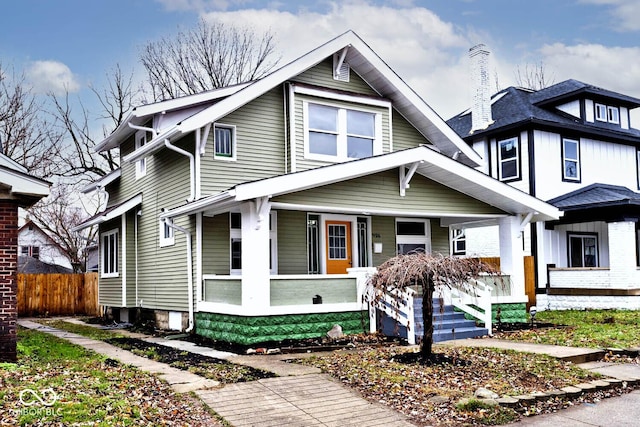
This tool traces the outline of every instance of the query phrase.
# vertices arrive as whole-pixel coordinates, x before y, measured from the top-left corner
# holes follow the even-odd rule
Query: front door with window
[[[347,274],[347,268],[352,267],[351,231],[351,222],[345,221],[326,221],[326,268],[327,274]]]

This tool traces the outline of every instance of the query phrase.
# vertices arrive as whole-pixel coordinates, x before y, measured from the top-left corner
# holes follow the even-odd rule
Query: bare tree
[[[41,107],[25,82],[24,75],[17,75],[12,71],[8,74],[0,62],[0,143],[2,153],[26,167],[30,173],[46,178],[50,173],[54,162],[50,155],[54,148],[60,141],[60,137],[55,133],[51,122],[47,120]]]
[[[155,100],[169,99],[257,79],[264,76],[276,66],[280,58],[274,58],[275,52],[274,36],[269,32],[258,35],[251,29],[220,23],[207,23],[202,19],[195,28],[180,32],[173,38],[165,38],[147,43],[140,52],[140,59],[147,72],[149,85]]]
[[[553,75],[549,76],[546,70],[545,64],[541,61],[537,64],[531,64],[527,63],[524,67],[524,71],[519,65],[516,70],[516,83],[518,86],[536,91],[552,85],[555,83],[555,79]]]
[[[84,234],[75,233],[71,229],[86,217],[86,212],[97,209],[85,206],[77,196],[78,193],[72,185],[59,184],[54,187],[50,196],[38,202],[29,212],[42,229],[61,247],[69,259],[75,272],[84,272],[87,258],[87,242],[95,241],[97,231],[95,227]]]
[[[427,360],[432,354],[433,336],[433,299],[434,291],[439,288],[453,288],[462,289],[473,294],[473,286],[472,281],[485,274],[494,275],[500,274],[495,268],[474,258],[461,258],[450,256],[432,255],[419,252],[405,255],[399,255],[388,260],[378,267],[377,273],[371,278],[372,287],[392,295],[394,289],[404,289],[408,287],[414,287],[422,291],[423,301],[423,309],[424,333],[421,345],[421,356]]]

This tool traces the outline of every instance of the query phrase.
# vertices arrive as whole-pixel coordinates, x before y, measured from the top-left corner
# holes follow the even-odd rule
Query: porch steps
[[[464,313],[455,311],[452,305],[448,305],[440,306],[440,299],[434,299],[433,304],[433,325],[434,329],[433,336],[433,342],[441,342],[456,339],[480,337],[488,334],[488,329],[481,327],[477,327],[475,321],[466,319]],[[416,328],[416,341],[418,342],[422,339],[423,331],[422,298],[418,297],[414,297],[414,316]]]

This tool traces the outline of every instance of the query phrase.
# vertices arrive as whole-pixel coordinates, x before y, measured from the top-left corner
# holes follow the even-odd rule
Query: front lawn
[[[220,422],[196,399],[184,394],[177,394],[165,383],[154,376],[102,356],[49,334],[31,330],[19,329],[18,334],[18,364],[6,363],[0,365],[0,425],[80,425],[103,426],[167,425],[174,426],[221,426]]]
[[[536,343],[580,347],[605,348],[635,348],[640,347],[640,311],[628,310],[563,310],[559,311],[539,311],[535,317],[536,322],[550,323],[561,327],[554,328],[538,328],[514,332],[496,334],[501,338]]]

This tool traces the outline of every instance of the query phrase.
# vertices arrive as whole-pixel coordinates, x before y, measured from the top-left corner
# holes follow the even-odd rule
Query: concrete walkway
[[[385,406],[366,401],[358,394],[323,374],[316,368],[284,362],[285,356],[240,356],[195,345],[184,341],[147,337],[135,334],[127,334],[147,341],[223,359],[276,373],[279,377],[244,383],[231,384],[220,387],[219,383],[134,354],[109,344],[57,329],[26,319],[19,319],[18,324],[23,327],[51,334],[126,364],[134,366],[144,371],[155,373],[170,384],[174,390],[181,393],[193,391],[212,409],[235,427],[268,426],[304,427],[309,426],[384,426],[411,427],[405,416]]]

